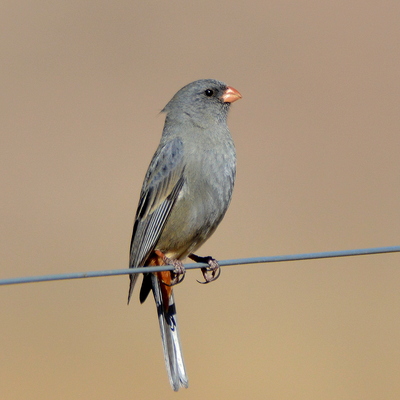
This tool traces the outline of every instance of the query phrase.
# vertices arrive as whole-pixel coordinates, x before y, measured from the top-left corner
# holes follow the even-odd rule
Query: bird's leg
[[[206,284],[211,282],[214,281],[219,278],[221,271],[220,265],[219,264],[217,260],[209,256],[205,257],[201,257],[196,255],[192,253],[188,257],[192,259],[194,261],[200,263],[206,263],[210,266],[206,267],[202,267],[201,270],[203,274],[203,276],[205,280],[204,282],[196,281],[202,284]]]
[[[170,265],[174,266],[174,270],[169,272],[171,272],[171,279],[170,283],[168,283],[162,280],[162,283],[166,285],[167,286],[173,286],[180,283],[184,280],[186,271],[182,262],[182,261],[176,259],[172,259],[166,256],[165,254],[158,250],[155,250],[155,252],[162,260],[165,266],[166,265]]]

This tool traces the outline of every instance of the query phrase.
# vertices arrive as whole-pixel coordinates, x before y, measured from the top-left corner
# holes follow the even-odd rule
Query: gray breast
[[[156,247],[174,258],[183,258],[201,246],[213,233],[222,219],[230,203],[235,177],[236,160],[235,149],[231,137],[216,146],[208,146],[200,150],[194,147],[185,149],[186,164],[184,173],[185,182]]]

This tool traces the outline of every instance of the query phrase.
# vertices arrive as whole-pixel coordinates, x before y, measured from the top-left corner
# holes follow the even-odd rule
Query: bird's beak
[[[237,90],[232,87],[230,87],[228,86],[221,97],[222,101],[227,103],[231,103],[242,98],[242,96]]]

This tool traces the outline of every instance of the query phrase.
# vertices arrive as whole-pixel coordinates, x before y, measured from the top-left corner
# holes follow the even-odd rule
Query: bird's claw
[[[207,267],[201,268],[202,273],[205,280],[204,282],[197,280],[198,283],[203,284],[207,284],[214,281],[219,278],[221,271],[221,269],[219,265],[218,265],[216,269],[212,269],[211,267]]]
[[[166,265],[173,265],[174,269],[171,273],[171,282],[169,283],[162,281],[163,284],[171,287],[176,285],[180,283],[184,280],[186,272],[186,271],[183,264],[180,260],[171,259],[165,256],[164,255],[163,259]]]
[[[207,284],[214,281],[219,278],[221,271],[220,265],[219,265],[218,261],[211,257],[200,257],[193,254],[189,255],[194,261],[199,262],[204,262],[208,263],[208,267],[205,267],[201,268],[202,273],[205,280],[204,282],[197,280],[197,282],[203,284]]]

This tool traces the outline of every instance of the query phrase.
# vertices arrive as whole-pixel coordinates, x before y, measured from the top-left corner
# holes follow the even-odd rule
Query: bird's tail
[[[177,322],[176,310],[175,306],[173,293],[170,289],[167,297],[163,291],[162,285],[165,287],[156,274],[151,274],[152,288],[156,303],[160,328],[164,353],[165,362],[171,386],[172,386],[173,390],[178,391],[180,387],[188,388],[188,380],[186,372],[181,347]]]

